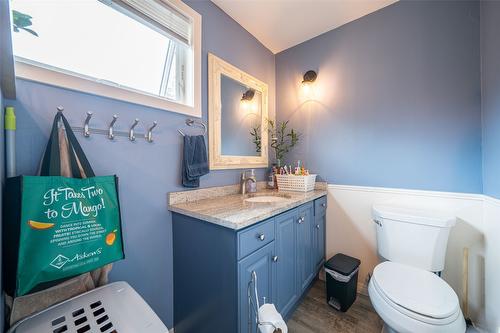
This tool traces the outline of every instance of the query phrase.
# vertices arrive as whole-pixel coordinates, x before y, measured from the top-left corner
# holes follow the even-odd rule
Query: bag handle
[[[54,118],[51,132],[44,154],[41,167],[40,175],[44,176],[55,175],[60,175],[61,171],[60,160],[59,141],[58,136],[58,130],[59,112]]]
[[[77,157],[80,164],[84,172],[86,177],[95,177],[95,174],[84,152],[68,122],[64,115],[61,112],[61,118],[63,122],[67,137],[69,146],[72,148],[70,152],[74,152],[74,154],[70,154],[70,157]],[[75,161],[76,164],[76,158]],[[80,174],[80,172],[77,173]]]
[[[41,172],[39,173],[43,176],[57,176],[61,175],[61,166],[60,145],[58,127],[59,121],[62,120],[68,142],[68,151],[72,175],[76,178],[82,178],[83,176],[78,165],[79,161],[86,177],[94,177],[95,175],[82,149],[67,120],[61,112],[58,112],[54,119],[51,132],[42,161]]]

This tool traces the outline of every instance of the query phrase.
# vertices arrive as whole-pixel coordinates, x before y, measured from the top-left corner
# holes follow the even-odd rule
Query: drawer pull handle
[[[317,229],[320,229],[320,225],[318,223],[316,226]]]
[[[321,205],[322,207],[326,207],[326,203],[322,203]]]
[[[278,255],[277,257],[276,255],[272,257],[272,261],[275,262],[279,261],[278,260]]]
[[[257,236],[257,237],[260,241],[264,241],[265,239],[265,235],[262,233]]]

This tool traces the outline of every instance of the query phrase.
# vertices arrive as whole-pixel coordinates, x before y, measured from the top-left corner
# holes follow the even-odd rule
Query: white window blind
[[[179,41],[191,47],[192,39],[192,23],[190,18],[186,16],[167,1],[157,0],[151,0],[147,1],[141,0],[99,0],[113,7],[118,10],[125,10],[128,15],[133,14],[144,20],[155,30]]]

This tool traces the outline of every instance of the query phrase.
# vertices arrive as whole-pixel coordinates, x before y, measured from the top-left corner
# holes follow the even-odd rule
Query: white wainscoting
[[[336,185],[330,184],[328,188],[328,197],[326,249],[327,258],[339,252],[359,258],[361,262],[359,281],[362,288],[372,270],[379,262],[376,247],[376,236],[371,214],[372,205],[382,203],[388,204],[409,205],[419,208],[446,211],[457,216],[457,223],[451,232],[447,249],[446,266],[442,276],[454,289],[462,302],[464,297],[462,284],[463,252],[464,247],[469,247],[469,271],[468,316],[478,325],[489,332],[500,333],[500,271],[500,201],[483,195],[429,191],[368,187]]]
[[[483,293],[485,309],[483,321],[485,326],[489,332],[496,333],[500,333],[500,200],[489,197],[485,197],[484,204],[484,244],[484,264],[485,280]]]

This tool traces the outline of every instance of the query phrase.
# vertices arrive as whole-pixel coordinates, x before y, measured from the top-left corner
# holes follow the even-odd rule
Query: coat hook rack
[[[70,127],[76,132],[82,133],[84,137],[89,138],[94,134],[102,135],[106,135],[109,140],[115,140],[116,137],[124,137],[128,138],[131,142],[135,142],[137,137],[143,137],[147,142],[151,143],[154,141],[152,132],[154,128],[159,124],[155,120],[145,133],[135,132],[135,128],[139,123],[139,119],[136,118],[131,126],[130,126],[128,131],[120,131],[115,129],[114,126],[118,119],[118,115],[114,114],[112,119],[107,129],[93,128],[90,126],[90,122],[93,116],[93,112],[89,111],[86,113],[86,117],[84,121],[83,127],[75,126]],[[64,107],[59,105],[57,108],[57,112],[64,112]]]

